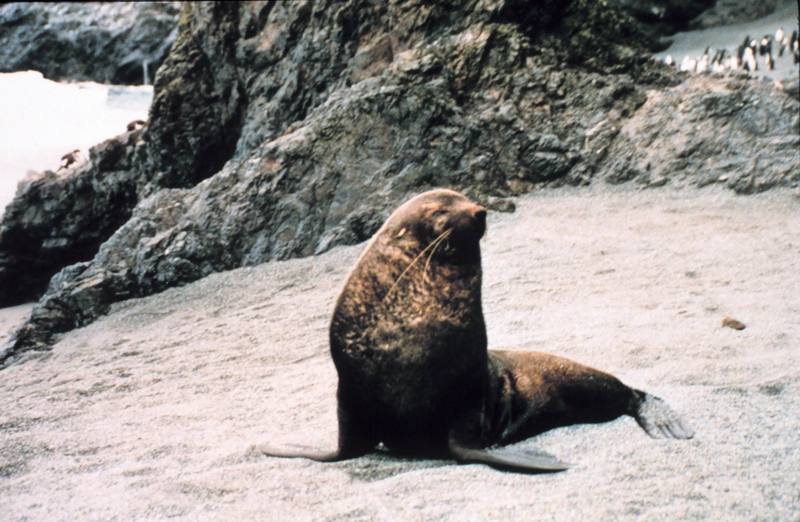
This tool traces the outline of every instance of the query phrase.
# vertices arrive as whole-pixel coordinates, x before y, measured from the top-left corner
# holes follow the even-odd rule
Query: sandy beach
[[[212,275],[190,285],[115,305],[111,313],[92,324],[62,336],[51,352],[34,354],[0,373],[0,520],[238,520],[687,520],[793,520],[800,516],[800,275],[800,198],[786,189],[743,198],[718,189],[688,190],[595,187],[540,192],[518,199],[515,214],[492,214],[484,241],[484,303],[490,346],[553,352],[607,370],[627,383],[661,396],[686,417],[697,433],[693,441],[652,440],[630,419],[554,430],[519,445],[545,450],[572,464],[570,471],[552,475],[520,475],[446,461],[404,460],[379,454],[335,464],[267,458],[248,451],[252,445],[266,442],[332,448],[335,440],[335,372],[327,351],[327,326],[336,295],[363,245],[335,249],[317,257],[270,263]],[[0,310],[0,336],[5,335],[30,307]],[[742,332],[720,326],[728,314],[748,325]]]

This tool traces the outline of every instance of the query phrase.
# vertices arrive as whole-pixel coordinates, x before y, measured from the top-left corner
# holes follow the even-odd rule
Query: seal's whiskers
[[[388,298],[397,286],[402,278],[403,278],[424,254],[433,248],[434,249],[453,230],[448,229],[438,236],[415,257],[398,277],[385,295],[384,300]],[[427,263],[426,268],[427,270]]]
[[[438,248],[442,243],[448,239],[449,235],[452,231],[452,229],[448,229],[439,236],[431,244],[436,244],[430,252],[427,257],[425,266],[422,274],[427,274],[430,263],[433,256]]]

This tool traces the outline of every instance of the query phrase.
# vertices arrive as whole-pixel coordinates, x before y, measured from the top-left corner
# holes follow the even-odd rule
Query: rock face
[[[780,5],[794,0],[763,0],[758,2],[754,2],[747,0],[718,0],[715,4],[705,11],[692,21],[690,25],[691,29],[702,29],[730,24],[745,23],[761,18],[773,12]]]
[[[130,217],[131,211],[137,200],[135,180],[131,174],[133,150],[139,140],[140,129],[90,148],[88,161],[79,159],[71,165],[56,172],[48,171],[28,177],[21,183],[15,198],[6,209],[0,233],[0,307],[33,300],[39,297],[47,286],[49,279],[64,266],[91,258],[103,242]]]
[[[117,300],[153,293],[224,269],[316,253],[369,238],[396,204],[409,195],[434,186],[452,186],[498,210],[512,206],[505,198],[543,186],[633,180],[646,184],[707,184],[709,175],[758,176],[745,191],[797,184],[800,158],[790,150],[798,133],[798,102],[769,87],[733,78],[690,79],[681,84],[682,77],[648,59],[642,47],[653,42],[626,15],[604,3],[581,0],[528,3],[520,0],[457,2],[448,8],[414,0],[389,3],[333,0],[278,3],[187,3],[176,41],[157,76],[150,124],[139,134],[117,138],[126,151],[113,171],[122,188],[90,182],[95,198],[110,202],[118,192],[126,194],[114,208],[115,223],[91,236],[96,255],[89,246],[68,261],[80,260],[54,276],[28,321],[0,357],[8,361],[20,350],[46,348],[54,334],[90,322]],[[0,251],[7,266],[17,263],[5,244],[33,244],[26,256],[42,255],[51,243],[43,239],[4,241],[8,230],[25,230],[18,212],[7,213],[0,236]],[[64,221],[40,205],[39,224]],[[95,161],[79,177],[106,179]],[[32,190],[45,190],[29,182],[17,196],[21,202]],[[83,236],[61,234],[65,250]],[[762,157],[755,170],[745,160]],[[681,143],[681,132],[690,129],[688,142]]]
[[[91,80],[103,83],[126,84],[141,84],[144,80],[144,68],[146,64],[150,81],[166,56],[177,33],[179,2],[112,2],[103,4],[83,3],[10,3],[0,7],[0,72],[10,72],[29,69],[38,70],[50,79]]]
[[[646,102],[625,122],[606,120],[598,124],[596,143],[603,150],[610,134],[616,135],[606,152],[607,159],[600,169],[599,175],[613,183],[632,181],[647,186],[658,186],[666,183],[701,186],[720,182],[738,193],[746,194],[763,191],[775,186],[800,186],[800,109],[796,99],[774,89],[772,85],[733,77],[713,78],[700,75],[691,77],[679,86],[661,91],[649,91]],[[590,147],[596,146],[593,139]]]
[[[662,35],[670,35],[676,32],[750,22],[772,13],[780,4],[791,0],[763,0],[756,2],[749,0],[608,0],[611,4],[629,13],[634,19]]]
[[[610,3],[628,12],[637,20],[653,28],[663,34],[670,34],[687,29],[695,18],[718,2],[714,0],[611,0]]]

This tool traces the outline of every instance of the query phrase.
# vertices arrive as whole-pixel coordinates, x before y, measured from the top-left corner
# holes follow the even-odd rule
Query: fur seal
[[[418,195],[398,208],[373,237],[348,278],[336,304],[330,327],[330,350],[339,378],[337,393],[339,434],[338,448],[331,453],[291,452],[256,445],[255,451],[278,457],[299,457],[328,462],[353,458],[372,452],[381,443],[389,450],[400,455],[451,458],[463,463],[475,462],[517,472],[549,472],[567,469],[567,465],[549,454],[536,451],[501,447],[559,426],[610,421],[624,414],[634,417],[642,428],[653,437],[691,438],[694,433],[660,398],[629,387],[610,375],[557,356],[542,353],[488,350],[481,300],[481,259],[479,242],[486,229],[486,210],[453,190],[437,189]]]

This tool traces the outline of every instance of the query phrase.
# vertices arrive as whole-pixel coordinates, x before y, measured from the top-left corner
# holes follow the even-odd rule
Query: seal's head
[[[447,189],[435,189],[416,196],[397,209],[387,221],[384,232],[397,244],[408,243],[418,245],[422,248],[433,248],[432,255],[439,257],[469,259],[475,254],[479,254],[479,241],[485,232],[487,212],[485,208],[471,201],[460,193]]]

